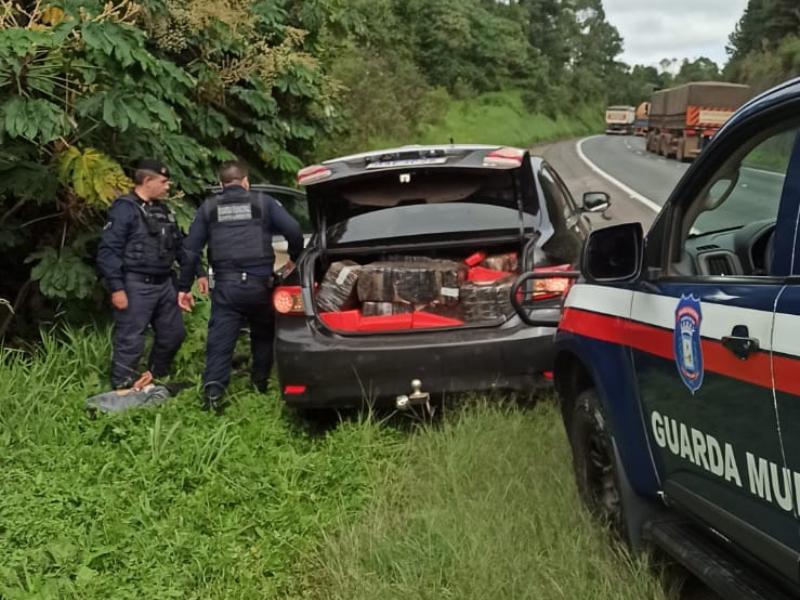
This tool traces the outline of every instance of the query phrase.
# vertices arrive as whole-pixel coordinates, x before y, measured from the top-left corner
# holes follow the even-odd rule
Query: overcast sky
[[[608,19],[619,31],[624,39],[624,52],[620,60],[631,65],[635,64],[656,65],[662,58],[694,59],[700,56],[711,58],[721,66],[727,61],[725,47],[729,36],[743,12],[748,0],[602,0]]]

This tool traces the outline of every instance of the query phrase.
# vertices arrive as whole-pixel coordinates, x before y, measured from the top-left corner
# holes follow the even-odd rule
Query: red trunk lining
[[[348,311],[320,313],[320,319],[329,327],[336,330],[348,332],[375,332],[418,329],[424,329],[442,327],[454,327],[464,325],[464,321],[445,317],[422,311],[395,315],[363,316],[357,309]]]

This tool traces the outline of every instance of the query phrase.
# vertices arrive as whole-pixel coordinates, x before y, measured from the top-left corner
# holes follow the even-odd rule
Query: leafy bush
[[[91,267],[81,261],[93,259],[94,249],[86,234],[95,237],[109,202],[131,185],[124,172],[140,156],[154,156],[169,163],[178,187],[186,193],[197,192],[214,179],[214,163],[238,155],[252,163],[255,178],[289,179],[313,148],[313,140],[330,127],[334,89],[307,47],[305,31],[293,25],[290,13],[278,4],[231,1],[220,4],[206,0],[184,2],[56,0],[42,3],[8,2],[0,15],[0,197],[0,244],[5,252],[0,266],[7,275],[0,284],[0,295],[14,297],[29,279],[38,283],[38,293],[60,301],[88,297],[96,280]]]

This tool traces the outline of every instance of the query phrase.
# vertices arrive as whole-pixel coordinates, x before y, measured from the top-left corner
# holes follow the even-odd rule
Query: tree
[[[277,179],[293,173],[313,148],[314,138],[331,127],[332,85],[305,47],[306,32],[293,26],[286,11],[271,3],[250,4],[241,0],[150,1],[138,4],[125,0],[105,4],[98,0],[65,0],[57,4],[10,2],[0,14],[0,175],[0,246],[4,279],[0,284],[0,296],[14,297],[16,310],[32,290],[56,300],[89,298],[97,292],[95,272],[89,263],[102,214],[112,199],[130,184],[123,169],[139,156],[155,156],[169,163],[179,188],[190,194],[214,179],[213,165],[236,154],[248,160],[256,174]]]
[[[800,74],[800,7],[792,0],[750,0],[741,18],[729,38],[727,49],[730,59],[724,70],[725,78],[732,81],[740,81],[750,84],[758,90],[762,90],[788,78]]]
[[[729,37],[729,43],[727,50],[732,62],[736,63],[752,52],[775,50],[785,36],[800,33],[800,7],[795,0],[749,0],[742,17]]]
[[[679,84],[698,81],[713,81],[721,79],[721,73],[717,63],[706,57],[700,57],[693,61],[684,58],[678,73],[675,77],[674,83]]]

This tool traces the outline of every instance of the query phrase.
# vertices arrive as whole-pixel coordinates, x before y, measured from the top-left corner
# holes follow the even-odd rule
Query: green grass
[[[539,599],[624,599],[665,598],[665,594],[645,563],[631,559],[581,508],[571,474],[569,450],[554,406],[547,402],[531,413],[481,404],[452,416],[439,428],[423,428],[406,439],[401,453],[402,469],[383,474],[378,494],[361,520],[344,522],[338,531],[327,537],[317,551],[308,588],[310,597],[332,599],[484,599],[488,598]]]
[[[394,431],[365,422],[345,423],[324,437],[313,437],[285,413],[275,392],[266,397],[247,391],[246,378],[239,375],[230,410],[220,419],[199,411],[197,393],[189,390],[159,409],[89,420],[82,409],[86,397],[99,391],[110,351],[108,336],[102,333],[73,333],[65,344],[46,336],[42,350],[33,358],[11,350],[3,351],[0,385],[0,597],[8,600],[26,598],[282,598],[298,556],[312,546],[327,525],[361,509],[374,492],[371,468],[392,456],[398,436]]]
[[[457,143],[486,143],[526,147],[542,142],[586,135],[601,131],[603,124],[603,112],[591,107],[581,107],[571,116],[561,115],[554,119],[538,113],[532,113],[524,108],[521,91],[503,91],[483,94],[474,98],[453,101],[441,123],[426,127],[420,142],[427,144],[448,143],[451,138]]]
[[[244,373],[236,373],[228,411],[221,419],[199,411],[197,389],[187,390],[162,407],[89,420],[82,409],[86,397],[102,390],[110,349],[108,331],[102,329],[49,335],[34,355],[4,348],[0,356],[0,595],[7,600],[38,598],[411,598],[661,598],[654,576],[614,548],[605,532],[589,521],[577,502],[564,436],[555,411],[547,405],[533,412],[480,406],[453,414],[436,426],[396,427],[362,418],[344,422],[324,434],[314,433],[285,411],[275,391],[263,397],[250,391]],[[202,368],[203,322],[207,312],[203,309],[189,321],[190,337],[180,354],[178,379],[197,379]]]

